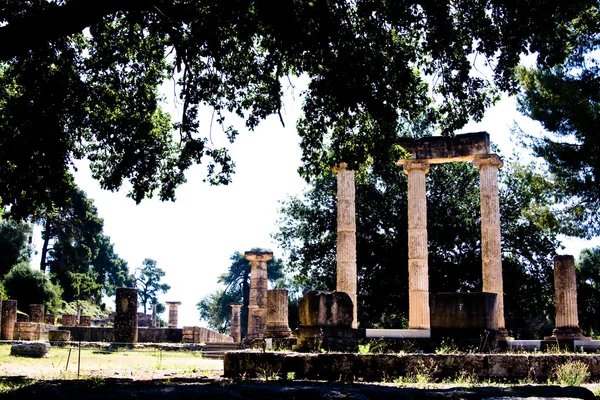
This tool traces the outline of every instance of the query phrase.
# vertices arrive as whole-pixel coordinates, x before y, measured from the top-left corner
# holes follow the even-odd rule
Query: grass
[[[107,377],[130,377],[138,379],[149,379],[172,375],[203,375],[218,376],[222,374],[223,364],[221,360],[213,360],[203,359],[199,352],[183,352],[151,350],[122,350],[108,352],[82,348],[79,369],[79,378],[94,377],[100,378]],[[78,349],[72,349],[70,357],[68,348],[51,348],[48,357],[39,359],[10,356],[10,345],[0,345],[0,376],[19,376],[29,379],[78,379]]]
[[[572,362],[567,362],[557,367],[555,374],[558,383],[565,386],[581,386],[590,376],[587,365],[580,361],[576,361]]]

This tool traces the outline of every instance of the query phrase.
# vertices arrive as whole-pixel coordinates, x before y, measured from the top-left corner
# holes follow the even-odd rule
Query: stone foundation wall
[[[233,337],[226,335],[224,335],[210,329],[202,327],[183,327],[182,332],[182,339],[183,343],[206,343],[210,342],[212,343],[216,342],[221,343],[233,343],[234,341]]]
[[[542,354],[538,355],[518,354],[484,354],[462,355],[412,354],[363,354],[341,353],[318,354],[282,353],[265,353],[253,351],[227,352],[224,359],[224,376],[232,378],[242,376],[249,378],[255,378],[267,368],[276,372],[285,379],[287,373],[293,372],[296,379],[339,381],[389,381],[401,376],[426,372],[431,374],[433,379],[438,381],[447,378],[454,378],[462,371],[476,375],[480,380],[509,381],[529,380],[539,382],[547,382],[548,378],[553,378],[556,367],[570,361],[581,361],[586,364],[592,381],[600,378],[600,355],[587,354]]]
[[[16,322],[14,326],[13,336],[13,340],[36,341],[40,340],[43,341],[48,341],[48,333],[50,329],[55,327],[51,325],[29,322]]]

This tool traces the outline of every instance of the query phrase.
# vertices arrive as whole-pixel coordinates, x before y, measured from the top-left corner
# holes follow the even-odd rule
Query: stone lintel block
[[[347,293],[341,292],[315,291],[309,291],[301,300],[299,304],[299,313],[300,321],[303,326],[326,327],[351,328],[353,320],[353,312],[354,306],[351,298]]]
[[[12,345],[10,354],[14,356],[28,357],[39,358],[46,357],[50,349],[50,344],[43,342],[34,342],[32,343],[16,343]]]
[[[485,155],[490,153],[490,141],[488,132],[475,132],[471,133],[458,134],[453,137],[445,136],[440,136],[424,137],[419,139],[409,138],[397,138],[395,143],[401,146],[410,153],[411,159],[427,159],[432,163],[437,163],[459,161],[479,155]],[[399,160],[402,162],[407,160]]]
[[[494,293],[483,293],[430,293],[430,302],[431,329],[468,329],[491,330],[497,329],[498,294]]]

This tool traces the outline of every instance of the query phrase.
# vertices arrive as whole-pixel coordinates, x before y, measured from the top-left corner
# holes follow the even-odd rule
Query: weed
[[[293,372],[288,372],[286,376],[287,380],[295,380],[295,372],[291,371]]]
[[[468,387],[468,388],[472,387],[479,382],[479,380],[478,375],[474,372],[463,371],[465,370],[459,372],[455,377],[454,382],[456,384],[464,387]]]
[[[571,362],[567,362],[557,367],[555,374],[559,384],[567,386],[579,386],[585,382],[589,377],[589,373],[587,365],[580,361],[575,361]]]
[[[265,366],[265,367],[257,369],[257,377],[260,379],[267,381],[278,380],[281,378],[279,374],[279,370],[275,371],[273,368],[268,365]]]
[[[440,347],[436,348],[435,353],[438,354],[456,354],[460,353],[458,346],[451,340],[447,341],[446,339],[443,339],[440,345]]]
[[[27,379],[19,377],[15,378],[0,378],[0,394],[5,394],[27,386],[35,384],[37,380]]]

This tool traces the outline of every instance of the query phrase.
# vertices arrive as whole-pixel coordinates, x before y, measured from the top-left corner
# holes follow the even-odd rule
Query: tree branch
[[[146,10],[154,9],[161,0],[72,0],[60,6],[53,5],[42,11],[29,13],[23,18],[11,21],[5,26],[0,28],[0,61],[6,61],[42,45],[48,41],[53,40],[73,34],[81,32],[85,29],[101,21],[103,17],[113,14],[119,11]]]

